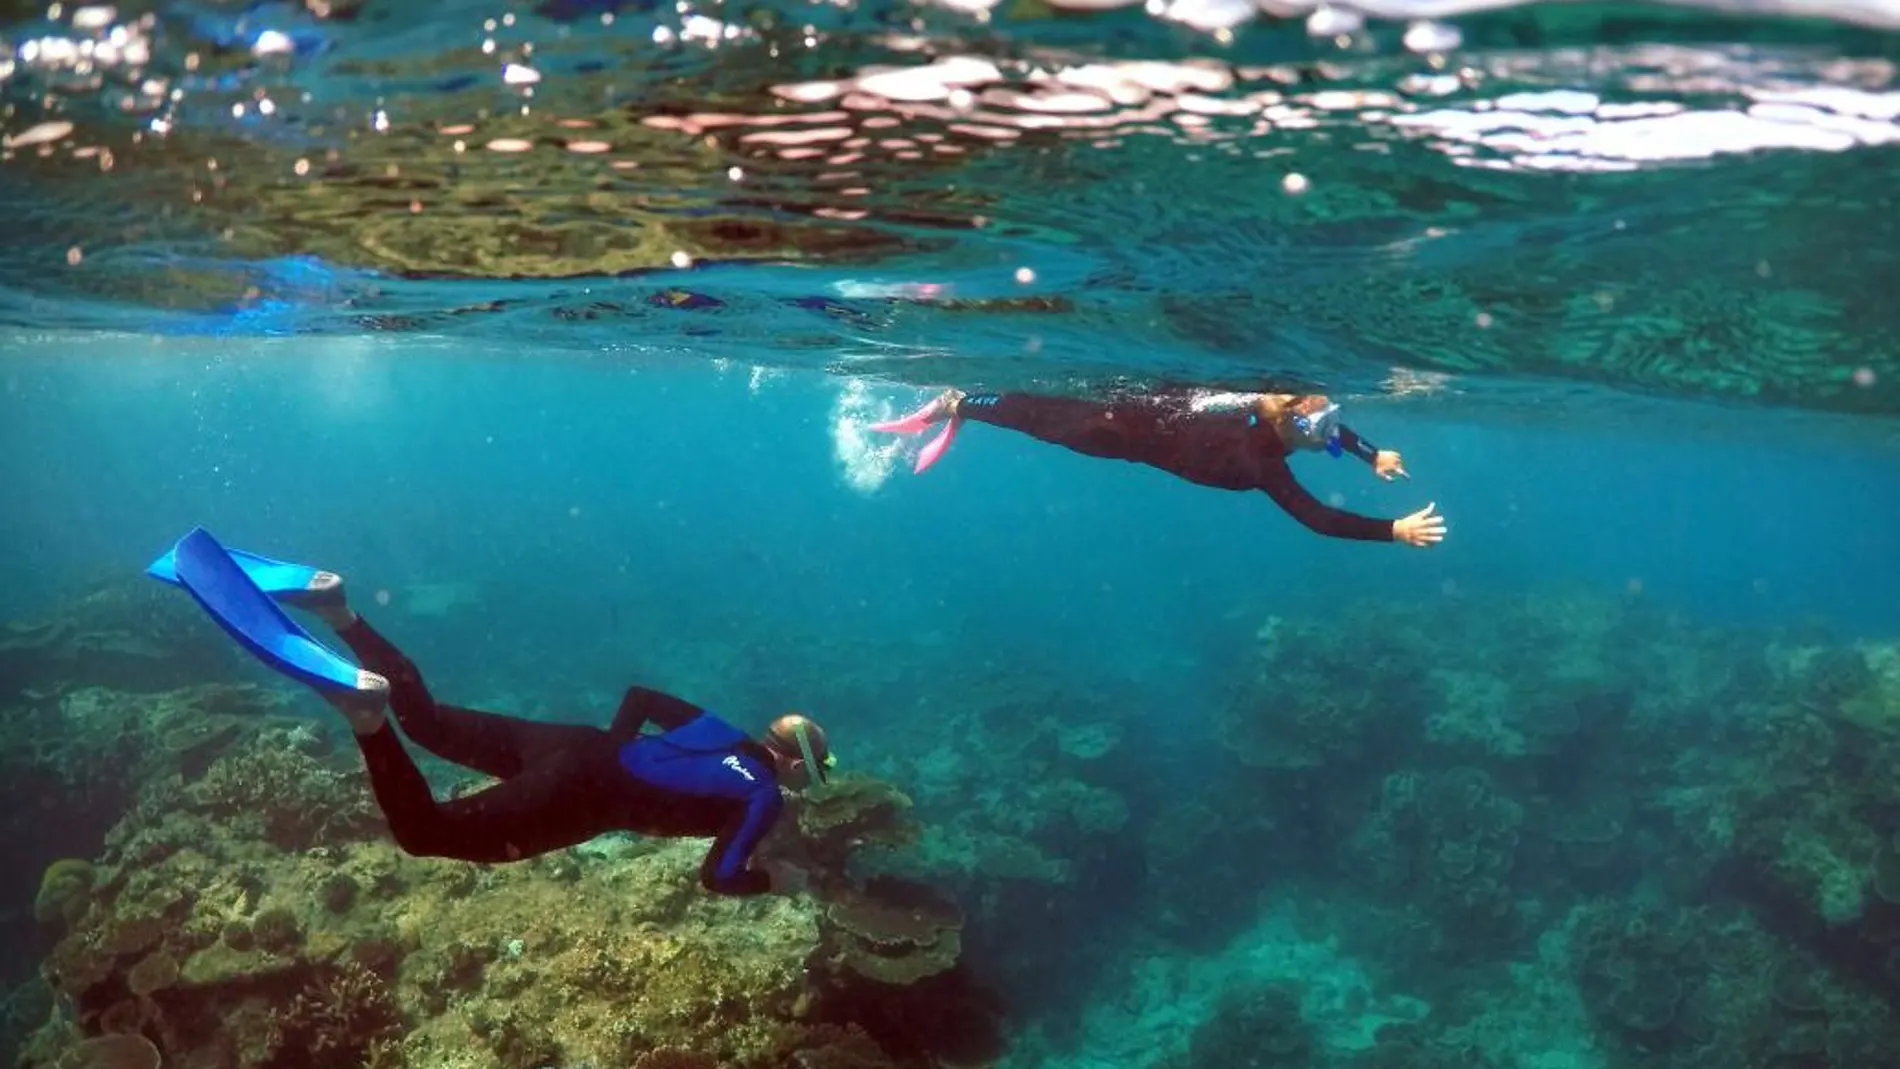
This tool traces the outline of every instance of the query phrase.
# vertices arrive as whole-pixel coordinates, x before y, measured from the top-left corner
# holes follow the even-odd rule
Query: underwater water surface
[[[1239,1067],[1579,1069],[1865,1067],[1900,1059],[1900,541],[1900,270],[1900,5],[1841,4],[1057,3],[305,3],[0,4],[0,551],[1,858],[0,1041],[21,1066]],[[630,683],[677,693],[749,729],[790,708],[819,717],[841,757],[834,783],[792,799],[764,854],[786,881],[759,900],[704,895],[695,880],[705,841],[612,836],[509,865],[410,857],[389,837],[340,716],[251,660],[145,564],[197,524],[231,545],[342,572],[355,605],[414,659],[441,701],[603,726]],[[1383,518],[1435,503],[1450,533],[1430,550],[1319,538],[1257,494],[1224,492],[973,423],[928,472],[912,473],[920,441],[870,430],[946,388],[1081,394],[1155,386],[1328,392],[1357,431],[1403,454],[1410,479],[1381,483],[1354,458],[1294,457],[1293,471],[1322,501]],[[477,789],[482,776],[426,758],[439,797]]]

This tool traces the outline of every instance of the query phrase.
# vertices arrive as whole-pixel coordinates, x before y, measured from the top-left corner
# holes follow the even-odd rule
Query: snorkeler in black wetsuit
[[[1322,395],[1262,394],[1210,394],[1171,390],[1107,402],[1065,397],[1016,393],[967,395],[952,389],[906,417],[873,426],[876,431],[915,434],[941,421],[946,427],[925,447],[915,467],[920,473],[941,457],[964,419],[1006,427],[1086,455],[1149,465],[1200,485],[1232,490],[1262,490],[1295,520],[1323,536],[1362,541],[1395,541],[1419,547],[1437,544],[1447,531],[1433,504],[1395,521],[1368,517],[1326,506],[1300,485],[1287,462],[1294,451],[1309,450],[1360,457],[1383,479],[1409,478],[1398,453],[1379,449],[1338,421],[1338,406]]]
[[[609,728],[528,720],[437,703],[411,661],[346,605],[340,578],[320,572],[320,582],[296,602],[327,621],[364,665],[365,690],[343,696],[325,695],[350,721],[365,760],[374,794],[399,845],[410,854],[482,862],[514,861],[584,842],[606,832],[624,830],[651,836],[715,838],[700,871],[700,883],[715,894],[752,895],[771,890],[769,874],[750,867],[751,856],[782,812],[781,784],[798,791],[833,763],[824,732],[798,713],[779,717],[758,740],[687,701],[646,687],[629,687]],[[440,803],[382,712],[385,696],[398,724],[416,744],[447,760],[502,780],[473,794]],[[662,734],[642,734],[648,721],[662,729]]]

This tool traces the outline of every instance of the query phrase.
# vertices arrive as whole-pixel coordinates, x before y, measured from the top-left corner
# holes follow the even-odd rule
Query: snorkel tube
[[[806,766],[818,780],[821,785],[828,784],[828,770],[836,764],[836,754],[828,753],[823,761],[819,761],[815,756],[810,740],[807,724],[803,717],[793,721],[791,726],[803,760]]]

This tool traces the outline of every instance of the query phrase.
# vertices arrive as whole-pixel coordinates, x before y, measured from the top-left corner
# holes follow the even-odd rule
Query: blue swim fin
[[[227,556],[238,564],[256,585],[268,595],[294,594],[309,590],[319,569],[306,565],[280,561],[241,550],[220,547]],[[147,575],[179,586],[175,546],[155,560],[146,570]]]
[[[262,662],[282,674],[323,691],[358,691],[359,667],[324,646],[289,618],[237,557],[202,528],[193,528],[168,555],[175,582],[189,592],[218,624]]]

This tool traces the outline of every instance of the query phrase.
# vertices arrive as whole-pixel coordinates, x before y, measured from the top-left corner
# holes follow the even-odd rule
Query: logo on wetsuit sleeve
[[[739,774],[751,782],[757,782],[755,778],[741,763],[737,755],[728,755],[721,763]]]

